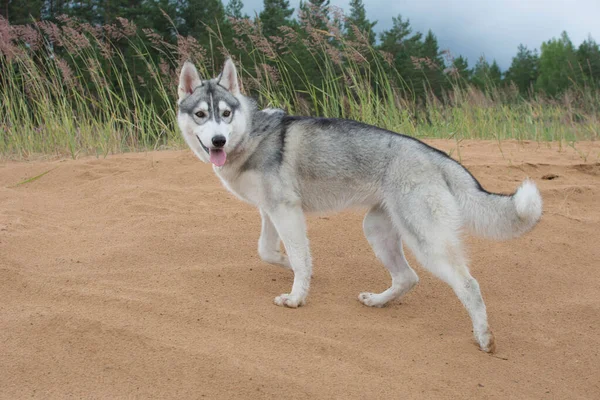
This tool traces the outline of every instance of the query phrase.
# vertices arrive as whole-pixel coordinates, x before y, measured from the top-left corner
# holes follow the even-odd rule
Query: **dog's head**
[[[209,162],[219,167],[224,165],[227,160],[227,154],[236,148],[243,138],[248,123],[247,118],[246,99],[241,93],[236,69],[232,60],[228,58],[222,72],[217,78],[209,80],[202,80],[193,64],[189,62],[184,63],[181,71],[178,92],[179,96],[178,105],[178,124],[186,142],[195,154],[204,162]]]

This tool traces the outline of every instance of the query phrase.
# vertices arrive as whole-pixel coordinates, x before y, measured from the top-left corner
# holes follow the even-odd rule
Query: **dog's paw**
[[[379,294],[367,292],[364,292],[359,294],[358,298],[361,303],[367,306],[372,307],[376,307],[380,308],[386,305],[387,301],[383,301],[382,296]]]
[[[480,349],[485,352],[489,353],[493,353],[496,351],[496,347],[495,338],[493,334],[490,330],[488,330],[482,334],[478,334],[476,338],[480,346]]]
[[[304,300],[297,297],[298,296],[293,296],[289,294],[283,294],[279,296],[278,296],[274,299],[274,303],[279,306],[283,307],[294,308],[304,305],[305,301]]]

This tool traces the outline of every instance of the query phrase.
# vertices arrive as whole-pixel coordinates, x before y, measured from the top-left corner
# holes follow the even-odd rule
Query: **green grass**
[[[54,168],[40,174],[30,178],[26,179],[11,186],[12,188],[16,187],[29,183],[33,182],[39,179],[44,176],[50,172],[56,168]]]
[[[15,50],[13,54],[0,53],[0,155],[5,158],[27,158],[39,154],[76,157],[90,154],[100,156],[121,152],[184,147],[176,126],[176,101],[177,73],[182,55],[177,46],[165,43],[148,46],[148,37],[132,36],[113,44],[105,38],[83,33],[90,41],[73,51],[53,54],[43,48],[32,50],[15,41],[11,44]],[[247,50],[246,64],[238,65],[242,80],[263,106],[283,107],[293,114],[317,114],[322,116],[354,119],[419,138],[519,140],[575,142],[581,140],[596,140],[600,133],[600,94],[582,87],[557,99],[544,98],[522,99],[509,88],[492,88],[485,93],[473,87],[456,86],[440,100],[431,95],[419,100],[403,86],[393,83],[400,81],[398,71],[390,70],[383,57],[373,48],[358,50],[348,43],[341,43],[342,64],[329,57],[324,42],[312,44],[313,62],[323,79],[318,84],[310,80],[302,62],[292,54],[271,56],[256,46]],[[128,66],[132,58],[151,80],[142,82]],[[210,65],[209,59],[195,60],[202,76],[212,76],[204,65]],[[268,63],[277,73],[271,74],[261,66]],[[369,64],[349,55],[360,54]],[[149,54],[161,53],[160,60]]]

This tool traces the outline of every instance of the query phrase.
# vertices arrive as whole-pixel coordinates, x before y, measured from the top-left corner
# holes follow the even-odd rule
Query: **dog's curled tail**
[[[461,190],[453,190],[461,208],[465,227],[472,233],[479,236],[497,240],[505,240],[517,237],[531,230],[537,224],[541,217],[543,204],[539,190],[533,181],[528,179],[524,181],[513,195],[507,195],[491,193],[484,190],[476,179],[469,174],[468,178],[463,175]],[[464,180],[472,180],[468,184]]]

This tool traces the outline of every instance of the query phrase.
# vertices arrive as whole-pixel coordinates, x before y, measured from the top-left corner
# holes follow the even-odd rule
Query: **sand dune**
[[[419,286],[400,301],[380,310],[364,307],[357,301],[358,292],[385,290],[389,276],[372,253],[361,231],[362,213],[354,211],[326,217],[309,217],[309,230],[315,267],[313,283],[307,306],[294,311],[273,306],[273,298],[291,288],[291,273],[260,261],[255,251],[260,228],[258,212],[223,189],[209,166],[195,160],[189,151],[169,151],[72,160],[1,163],[0,168],[0,393],[1,399],[42,398],[252,398],[465,398],[600,399],[600,144],[578,143],[577,150],[547,145],[462,141],[459,156],[488,190],[510,192],[528,175],[537,181],[545,201],[544,217],[536,229],[522,238],[500,243],[468,237],[472,273],[480,282],[499,350],[492,356],[479,351],[472,338],[469,318],[450,288],[419,267],[409,253],[409,260],[422,278]],[[454,142],[430,141],[434,145],[458,155]],[[45,175],[28,183],[18,183],[48,171]]]

